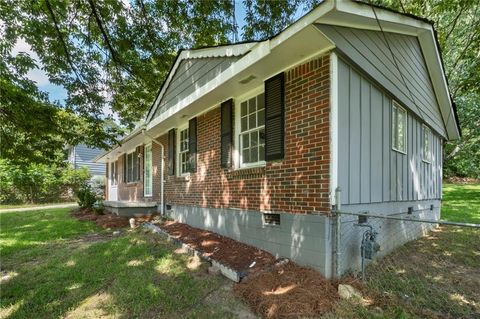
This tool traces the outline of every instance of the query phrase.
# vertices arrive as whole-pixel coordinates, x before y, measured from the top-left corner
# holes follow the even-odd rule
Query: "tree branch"
[[[52,8],[49,0],[45,0],[47,1],[45,2],[51,18],[54,24],[55,29],[60,42],[64,51],[67,62],[74,73],[77,79],[81,85],[87,98],[89,98],[88,89],[86,85],[83,81],[76,68],[71,57],[66,43],[61,32],[59,27],[58,22]]]

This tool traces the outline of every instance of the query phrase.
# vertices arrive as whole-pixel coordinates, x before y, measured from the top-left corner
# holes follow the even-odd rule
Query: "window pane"
[[[264,109],[264,95],[263,93],[259,95],[258,94],[257,101],[257,109],[259,110]]]
[[[242,117],[241,120],[241,130],[242,132],[248,130],[248,125],[247,120],[248,122],[248,117]]]
[[[256,127],[256,113],[255,113],[248,115],[249,121],[249,129],[252,129]]]
[[[258,125],[256,126],[260,126],[264,125],[265,121],[265,116],[264,109],[263,109],[257,113],[257,121]]]
[[[265,143],[265,133],[264,128],[263,128],[259,130],[259,143],[260,145],[264,145]]]
[[[261,145],[259,147],[259,161],[264,161],[265,159],[265,152],[264,147],[265,146]]]
[[[246,101],[242,103],[241,104],[241,116],[243,116],[247,115],[247,103]]]
[[[256,147],[258,144],[258,131],[254,131],[256,132],[252,132],[250,136],[251,144],[252,147]]]
[[[247,133],[243,135],[242,136],[242,148],[244,149],[249,147],[249,134]]]
[[[249,100],[249,114],[254,113],[256,110],[256,98],[254,97]]]
[[[251,157],[250,158],[251,162],[258,162],[258,147],[253,147],[251,150],[251,155],[250,153]]]
[[[244,149],[242,153],[243,161],[243,163],[249,163],[250,161],[250,156],[249,156],[250,154],[249,149]]]

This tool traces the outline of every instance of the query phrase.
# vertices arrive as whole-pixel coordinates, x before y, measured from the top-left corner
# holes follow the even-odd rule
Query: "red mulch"
[[[107,214],[101,215],[95,213],[91,210],[87,209],[79,209],[72,212],[72,216],[80,220],[89,221],[95,221],[97,225],[103,228],[123,228],[129,226],[129,218],[115,215],[111,214]]]
[[[230,238],[208,231],[192,227],[188,225],[176,222],[167,222],[159,226],[172,236],[179,239],[184,243],[213,259],[237,271],[242,272],[246,275],[265,268],[271,265],[275,262],[275,257],[269,253],[259,249],[239,242]],[[250,265],[255,262],[254,266],[250,268]]]
[[[265,318],[291,318],[318,317],[332,310],[334,304],[339,298],[336,284],[326,279],[318,272],[310,268],[302,267],[292,262],[283,265],[274,267],[273,271],[262,272],[247,278],[247,280],[235,286],[234,289],[235,294],[245,301],[257,314]]]

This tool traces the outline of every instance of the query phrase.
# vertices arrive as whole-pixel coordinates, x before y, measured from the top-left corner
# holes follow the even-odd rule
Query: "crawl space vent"
[[[264,213],[263,216],[265,225],[280,225],[280,214]]]

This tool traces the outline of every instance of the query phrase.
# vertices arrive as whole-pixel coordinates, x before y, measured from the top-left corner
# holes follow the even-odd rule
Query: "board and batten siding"
[[[430,77],[418,39],[413,36],[392,33],[320,24],[316,24],[316,27],[334,42],[338,50],[357,65],[395,97],[402,104],[406,106],[441,136],[446,137],[446,129]]]
[[[220,57],[185,59],[179,65],[161,100],[154,117],[158,116],[185,98],[199,88],[202,87],[222,73],[236,61],[242,57],[240,56],[233,56],[229,57]]]
[[[391,144],[392,124],[392,99],[368,79],[342,60],[338,58],[338,184],[342,190],[342,204],[354,204],[437,199],[441,198],[442,144],[442,139],[432,131],[431,146],[432,157],[430,164],[422,160],[422,122],[409,111],[407,118],[407,152],[404,154],[393,150]]]
[[[75,146],[72,152],[74,156],[70,157],[70,162],[75,169],[83,167],[87,167],[92,175],[100,175],[104,176],[106,171],[106,165],[103,163],[96,163],[93,161],[103,150],[96,148],[90,148],[83,144]]]

